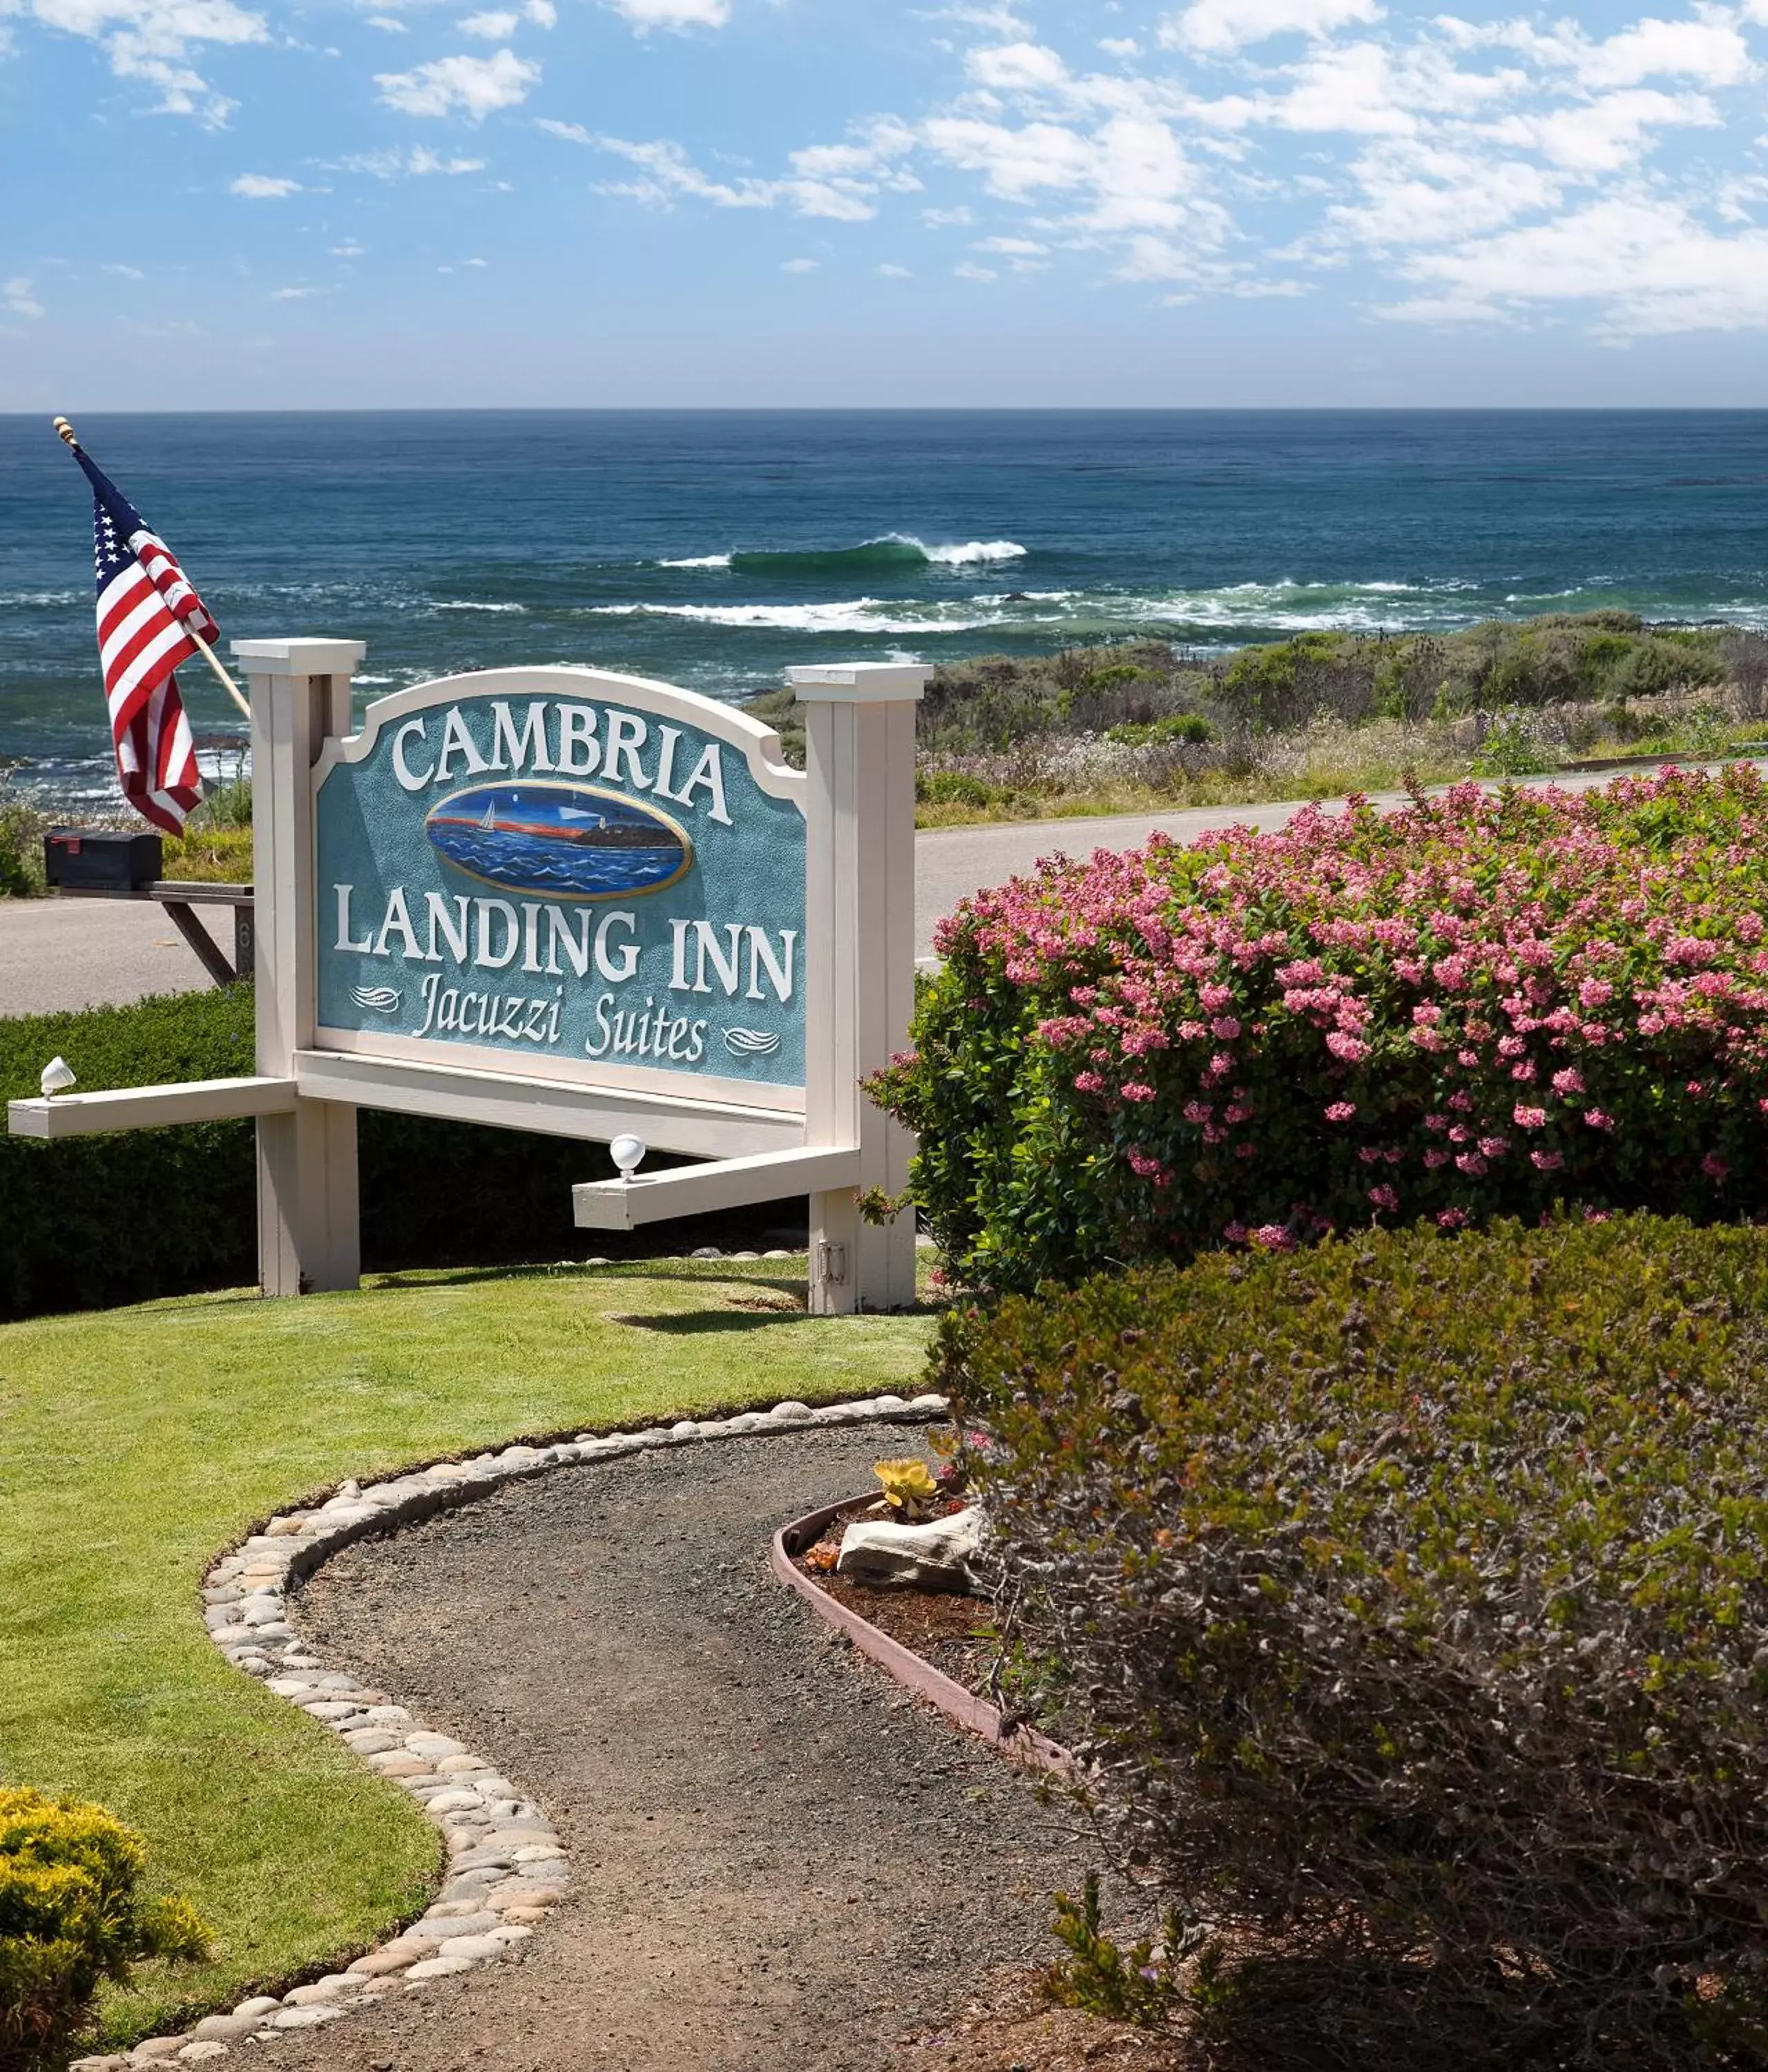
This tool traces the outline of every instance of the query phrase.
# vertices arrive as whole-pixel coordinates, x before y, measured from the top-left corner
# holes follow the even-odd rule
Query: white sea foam
[[[877,635],[961,632],[998,625],[998,616],[964,616],[963,606],[935,602],[919,606],[863,598],[833,602],[793,605],[754,604],[708,606],[643,603],[589,607],[590,616],[654,616],[709,625],[808,633],[846,632]],[[922,615],[911,618],[901,615],[917,609]]]
[[[953,567],[987,565],[1025,557],[1029,550],[1019,543],[1005,539],[930,545],[913,535],[892,532],[860,543],[853,548],[824,549],[831,561],[837,563],[843,555],[863,556],[868,548],[889,547],[911,549],[931,565]],[[777,557],[783,562],[800,563],[820,558],[819,549],[757,549],[660,560],[653,565],[675,569],[726,569],[731,566],[734,553],[742,553],[745,560],[760,564]]]
[[[1001,561],[1025,557],[1028,551],[1025,546],[1009,540],[972,541],[958,544],[931,545],[910,537],[903,543],[919,547],[930,562],[944,565],[959,566]]]
[[[495,614],[524,614],[528,607],[519,602],[491,602],[471,600],[437,601],[432,608],[440,611],[469,611]]]

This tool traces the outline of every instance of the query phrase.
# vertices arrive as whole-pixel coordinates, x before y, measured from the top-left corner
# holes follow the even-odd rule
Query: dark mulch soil
[[[841,1641],[766,1569],[766,1541],[778,1523],[864,1485],[878,1445],[875,1433],[832,1433],[724,1442],[565,1470],[339,1557],[309,1585],[298,1616],[327,1659],[389,1688],[537,1796],[558,1823],[576,1874],[573,1895],[517,1955],[500,1965],[400,1993],[327,2029],[288,2035],[261,2053],[277,2072],[551,2072],[578,2067],[645,2072],[836,2072],[894,2065],[991,2072],[997,2063],[1051,2072],[1069,2062],[1023,2038],[968,2060],[950,2052],[986,2041],[964,2014],[1051,1954],[1049,1893],[1077,1887],[1093,1852],[1081,1822],[1022,1774],[919,1705]]]
[[[963,1595],[870,1585],[831,1572],[823,1572],[800,1560],[798,1564],[819,1588],[968,1689],[985,1696],[995,1652],[992,1610],[988,1602]]]

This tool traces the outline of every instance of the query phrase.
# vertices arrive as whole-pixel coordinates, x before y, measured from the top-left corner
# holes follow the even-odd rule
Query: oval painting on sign
[[[591,787],[516,781],[476,786],[438,803],[425,820],[426,837],[449,864],[467,875],[506,890],[556,899],[591,899],[629,896],[656,891],[676,882],[693,862],[693,843],[688,832],[668,816],[635,800]]]

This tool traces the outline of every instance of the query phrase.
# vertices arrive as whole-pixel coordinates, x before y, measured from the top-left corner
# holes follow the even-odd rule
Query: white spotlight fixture
[[[59,1054],[41,1071],[39,1083],[43,1097],[49,1098],[76,1083],[76,1075]]]
[[[646,1155],[647,1147],[643,1141],[636,1136],[629,1134],[614,1138],[610,1145],[610,1155],[620,1173],[623,1182],[630,1182],[636,1170]]]

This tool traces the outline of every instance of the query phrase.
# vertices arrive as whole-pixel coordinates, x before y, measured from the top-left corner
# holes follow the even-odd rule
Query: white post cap
[[[934,672],[931,667],[917,664],[861,662],[793,667],[785,672],[787,682],[800,701],[852,703],[919,701]]]
[[[367,646],[362,642],[323,637],[294,638],[234,640],[231,643],[231,653],[248,668],[248,674],[297,676],[351,675],[365,656]]]

